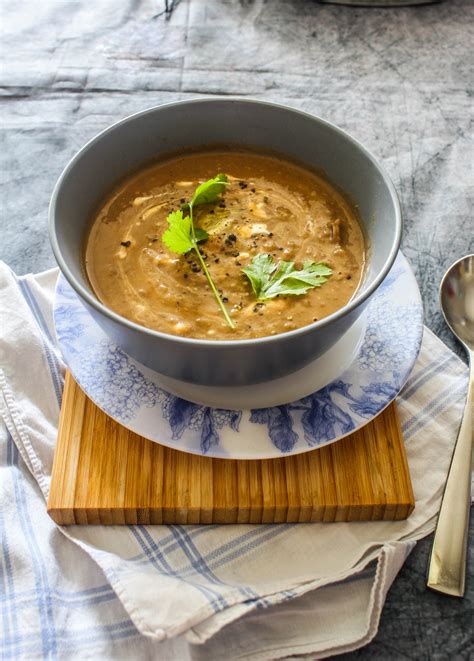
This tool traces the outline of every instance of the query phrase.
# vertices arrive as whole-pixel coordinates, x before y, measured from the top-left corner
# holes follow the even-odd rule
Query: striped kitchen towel
[[[376,633],[387,590],[417,540],[433,529],[465,396],[467,367],[426,329],[420,357],[398,401],[416,500],[416,509],[407,521],[297,525],[58,527],[47,517],[45,503],[48,494],[65,366],[56,345],[52,320],[52,302],[57,270],[18,278],[4,265],[0,265],[0,439],[2,563],[0,645],[5,658],[75,658],[268,659],[311,653],[319,658],[358,648],[371,640]]]

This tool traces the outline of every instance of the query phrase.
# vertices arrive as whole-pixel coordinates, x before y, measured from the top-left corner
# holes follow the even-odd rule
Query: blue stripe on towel
[[[191,538],[186,532],[185,526],[170,526],[172,531],[181,547],[191,563],[192,568],[213,583],[234,589],[238,589],[245,597],[252,599],[260,596],[249,588],[244,586],[234,586],[219,579],[209,567],[203,555],[201,555]]]
[[[456,356],[454,354],[450,354],[438,363],[431,363],[425,366],[417,372],[416,376],[412,379],[409,379],[402,391],[402,395],[404,399],[408,399],[419,390],[419,388],[430,380],[436,375],[446,369],[447,365],[456,360]]]
[[[168,563],[157,542],[152,538],[146,526],[136,526],[129,528],[152,565],[161,573],[165,575],[169,575],[182,580],[181,576],[179,571],[175,571]],[[194,581],[185,581],[204,595],[215,612],[218,612],[227,606],[224,599],[215,591]]]
[[[404,435],[405,441],[409,440],[415,433],[425,426],[428,420],[442,412],[451,404],[459,400],[463,393],[465,393],[466,386],[464,380],[453,387],[449,387],[442,391],[438,396],[431,400],[429,404],[419,411],[402,425],[402,431]]]
[[[0,532],[2,545],[1,564],[4,589],[0,595],[0,607],[2,611],[0,641],[0,659],[37,658],[52,659],[59,658],[66,653],[81,650],[92,650],[99,644],[109,640],[141,637],[132,621],[128,619],[113,624],[82,628],[74,631],[55,625],[55,613],[60,621],[67,621],[69,608],[87,608],[91,605],[118,600],[109,583],[76,592],[51,589],[47,574],[46,564],[41,554],[28,504],[25,488],[24,466],[12,437],[8,433],[1,449],[3,464],[11,481],[16,507],[18,527],[23,533],[24,549],[14,548],[22,565],[14,567],[7,539],[3,512],[0,508]],[[30,574],[35,587],[29,590],[14,591],[14,577],[20,566],[23,575]],[[25,559],[32,563],[25,566]],[[24,622],[29,625],[25,630]]]
[[[41,555],[29,512],[24,489],[24,478],[21,471],[12,471],[14,493],[20,526],[29,550],[34,576],[41,631],[42,653],[44,658],[57,658],[56,632],[54,626],[54,621],[47,574]],[[10,435],[9,441],[13,442]],[[15,460],[18,461],[18,455]]]

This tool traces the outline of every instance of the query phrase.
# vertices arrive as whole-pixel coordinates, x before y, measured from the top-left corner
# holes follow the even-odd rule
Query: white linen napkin
[[[375,636],[386,593],[416,540],[433,530],[465,395],[467,367],[426,328],[418,362],[398,402],[416,501],[415,511],[406,521],[291,525],[56,527],[45,513],[60,404],[64,367],[53,334],[52,303],[57,270],[17,279],[7,266],[0,264],[0,411],[4,424],[1,430],[2,466],[8,479],[2,485],[2,507],[8,541],[11,608],[3,622],[7,630],[7,644],[16,650],[18,634],[15,619],[17,595],[31,590],[51,614],[53,625],[38,616],[32,617],[29,636],[56,646],[63,658],[81,655],[81,644],[106,658],[161,654],[160,658],[233,659],[269,659],[311,653],[319,658],[359,648]],[[95,624],[95,634],[73,644],[64,631],[59,637],[54,626],[54,613],[68,607],[53,597],[47,578],[52,575],[64,594],[76,593],[82,609]],[[13,523],[26,498],[20,499],[14,477],[25,467],[20,459],[13,461],[17,449],[42,493],[34,490],[31,478],[22,478],[28,486],[27,498],[36,515],[27,517],[19,530]],[[29,530],[34,535],[37,558],[29,576],[20,570],[30,563],[31,545],[22,542]],[[112,589],[97,584],[99,574],[91,559],[100,567]],[[41,549],[49,546],[52,538],[59,552],[41,554]]]

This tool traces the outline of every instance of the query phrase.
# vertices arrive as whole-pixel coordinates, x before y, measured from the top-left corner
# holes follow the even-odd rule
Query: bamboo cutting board
[[[170,449],[136,435],[111,419],[90,401],[69,374],[67,373],[47,511],[57,524],[165,524],[256,523],[378,520],[397,520],[406,518],[414,509],[414,499],[396,407],[394,403],[364,428],[334,444],[302,454],[267,460],[225,460],[193,455]]]

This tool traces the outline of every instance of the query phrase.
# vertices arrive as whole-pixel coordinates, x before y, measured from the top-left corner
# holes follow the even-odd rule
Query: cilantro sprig
[[[320,262],[305,261],[302,269],[297,270],[293,261],[280,261],[276,263],[271,254],[258,254],[252,260],[249,266],[242,268],[242,272],[248,277],[255,295],[258,301],[265,301],[280,296],[304,294],[308,291],[325,283],[332,274],[332,270],[325,264]]]
[[[201,228],[194,226],[193,217],[193,207],[203,204],[208,204],[216,202],[224,191],[228,182],[226,174],[218,174],[213,178],[207,181],[197,187],[191,200],[183,205],[183,209],[172,212],[167,216],[168,228],[163,234],[162,240],[171,252],[181,255],[194,250],[197,255],[206,278],[227,323],[231,328],[235,328],[235,324],[229,314],[216,287],[199,248],[198,243],[208,238],[208,234]],[[188,208],[188,215],[184,215],[183,210]]]

